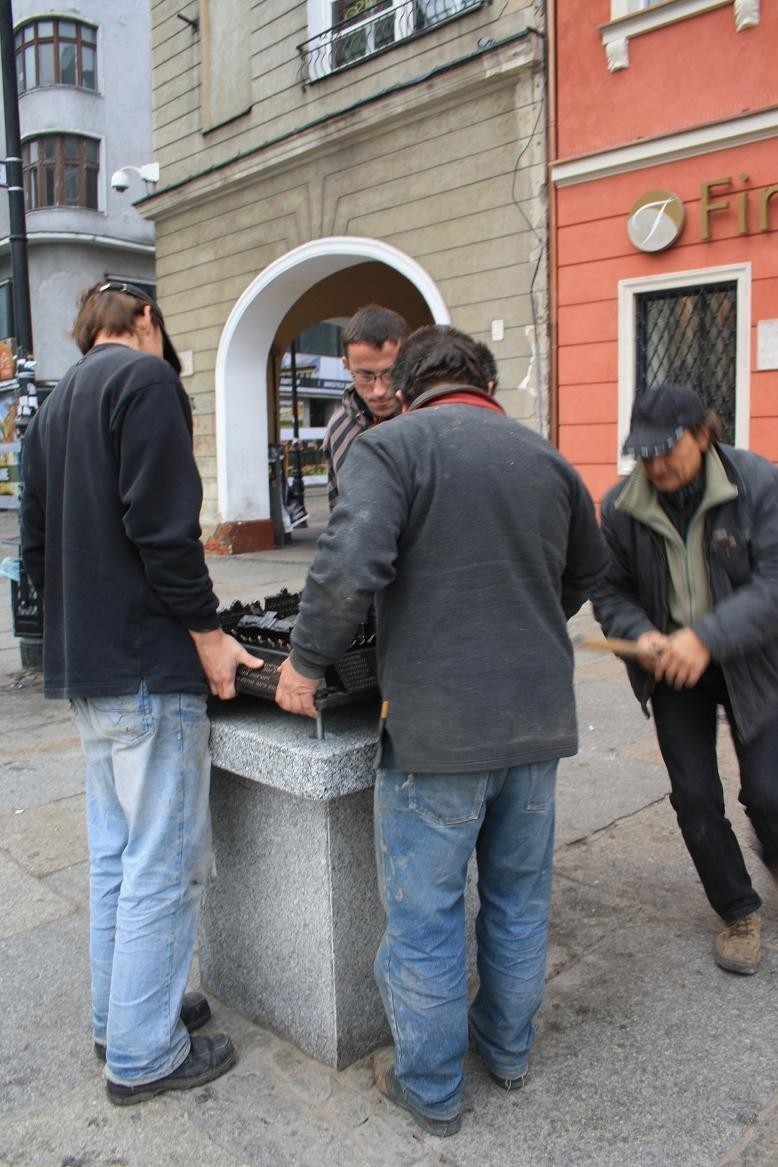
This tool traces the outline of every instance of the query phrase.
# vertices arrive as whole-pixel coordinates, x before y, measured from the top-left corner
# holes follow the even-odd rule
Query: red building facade
[[[665,380],[688,380],[723,418],[726,439],[778,461],[778,79],[778,3],[753,0],[555,0],[552,27],[550,97],[552,260],[552,325],[554,337],[554,435],[563,453],[580,469],[596,501],[628,465],[619,455],[634,396]]]

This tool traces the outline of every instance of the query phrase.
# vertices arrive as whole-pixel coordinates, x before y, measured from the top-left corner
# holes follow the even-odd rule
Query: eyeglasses
[[[115,282],[111,281],[104,284],[95,290],[97,294],[110,291],[115,292],[120,292],[131,296],[146,303],[153,304],[152,298],[133,286],[123,282]]]
[[[352,375],[355,383],[359,386],[364,388],[368,388],[372,387],[374,383],[380,380],[386,385],[391,387],[394,373],[393,367],[377,372],[362,370],[352,370]]]

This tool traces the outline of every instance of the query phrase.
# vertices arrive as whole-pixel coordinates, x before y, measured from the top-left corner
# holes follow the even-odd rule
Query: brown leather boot
[[[744,975],[755,974],[762,960],[761,931],[761,919],[758,911],[729,923],[716,937],[714,943],[714,951],[716,963],[725,970]]]

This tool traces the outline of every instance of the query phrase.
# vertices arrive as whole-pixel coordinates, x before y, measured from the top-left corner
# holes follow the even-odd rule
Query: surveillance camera
[[[127,190],[129,186],[129,176],[124,169],[119,169],[112,175],[111,182],[111,187],[119,192],[123,192]]]

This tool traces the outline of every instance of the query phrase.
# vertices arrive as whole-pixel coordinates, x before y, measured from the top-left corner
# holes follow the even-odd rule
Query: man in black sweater
[[[381,756],[375,790],[376,860],[387,924],[374,969],[394,1038],[394,1049],[375,1059],[378,1088],[428,1132],[444,1137],[459,1130],[468,1030],[492,1077],[506,1090],[524,1083],[533,1034],[533,1018],[543,997],[554,830],[555,780],[558,760],[577,751],[572,648],[566,628],[608,562],[589,496],[577,473],[544,439],[505,415],[488,390],[483,355],[473,340],[453,328],[427,327],[413,333],[395,361],[394,378],[409,412],[364,434],[349,453],[339,503],[319,544],[304,590],[290,658],[283,666],[276,700],[289,711],[315,716],[314,695],[325,668],[346,650],[375,595],[379,681],[383,699]],[[468,1010],[464,930],[464,891],[468,860],[476,850],[481,908],[477,928],[480,990]]]
[[[95,1051],[105,1061],[108,1098],[118,1106],[136,1103],[168,1090],[192,1088],[218,1077],[235,1062],[235,1050],[226,1034],[190,1037],[211,1015],[203,995],[184,994],[194,949],[199,901],[211,866],[207,690],[223,698],[233,697],[236,665],[256,663],[239,644],[221,631],[200,537],[201,484],[193,455],[191,409],[178,377],[180,366],[156,303],[134,285],[109,282],[89,289],[83,296],[73,335],[84,357],[68,371],[33,419],[25,438],[21,516],[23,562],[44,603],[44,691],[47,697],[70,699],[87,758],[86,792],[90,861],[90,947]]]

